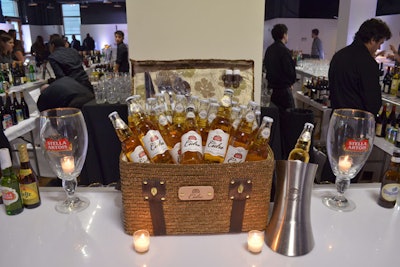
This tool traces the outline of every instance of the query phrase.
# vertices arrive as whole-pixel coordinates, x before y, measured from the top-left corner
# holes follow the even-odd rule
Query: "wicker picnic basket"
[[[267,225],[267,221],[274,164],[273,158],[261,161],[233,164],[210,164],[188,165],[164,164],[145,164],[128,162],[120,160],[121,189],[122,193],[124,230],[128,235],[139,229],[147,229],[151,235],[206,234],[249,231],[253,229],[264,230]]]

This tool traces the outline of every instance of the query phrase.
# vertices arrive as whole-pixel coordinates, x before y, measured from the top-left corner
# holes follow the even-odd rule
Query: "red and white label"
[[[353,152],[366,152],[369,150],[370,146],[368,139],[354,140],[356,139],[349,139],[345,142],[344,146],[344,150],[346,151]]]
[[[56,139],[46,138],[45,141],[45,147],[47,151],[56,151],[54,152],[63,151],[71,151],[72,149],[72,145],[67,138],[63,138],[55,140]]]

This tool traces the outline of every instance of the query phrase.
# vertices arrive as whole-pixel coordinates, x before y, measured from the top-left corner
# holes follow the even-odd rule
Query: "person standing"
[[[46,61],[49,55],[48,47],[44,44],[44,40],[42,36],[40,35],[38,35],[36,39],[36,40],[31,47],[31,53],[34,57],[35,55],[36,66],[39,66]]]
[[[324,59],[324,52],[322,42],[318,36],[319,34],[319,30],[315,28],[315,29],[312,30],[312,35],[313,41],[311,51],[311,57],[314,58],[320,59]]]
[[[12,55],[13,60],[24,62],[25,60],[25,54],[22,42],[15,37],[17,37],[17,33],[15,29],[9,29],[8,32],[8,34],[12,37],[14,41],[14,45]]]
[[[264,65],[266,72],[266,76],[268,83],[268,88],[272,89],[271,101],[279,108],[280,112],[284,112],[286,109],[295,107],[294,100],[292,93],[292,86],[296,80],[295,63],[289,50],[286,46],[288,39],[288,29],[286,25],[282,24],[276,24],[271,31],[272,36],[275,42],[267,48],[264,59]]]
[[[359,109],[371,112],[373,115],[377,114],[382,104],[381,87],[379,81],[379,65],[375,59],[375,53],[386,40],[390,39],[392,35],[390,30],[386,23],[379,19],[372,18],[363,22],[356,34],[352,43],[348,46],[338,51],[333,57],[330,64],[328,75],[331,105],[333,109],[344,108],[348,108]]]
[[[93,88],[89,80],[89,78],[86,72],[83,68],[81,58],[79,54],[75,49],[67,48],[65,46],[64,40],[57,34],[53,34],[51,37],[49,42],[50,46],[50,52],[49,61],[57,80],[65,76],[68,76],[74,79],[81,84],[85,86],[93,93]]]
[[[79,40],[77,40],[75,35],[74,34],[72,35],[71,48],[74,48],[75,50],[80,51],[81,49],[81,45]]]
[[[123,42],[124,38],[124,33],[119,30],[114,33],[115,39],[115,41],[117,45],[117,54],[115,63],[114,68],[114,72],[122,72],[126,73],[129,72],[128,50],[128,49],[125,43]]]
[[[86,37],[83,41],[83,50],[86,51],[93,51],[95,48],[95,42],[93,38],[91,37],[89,33],[87,33]]]

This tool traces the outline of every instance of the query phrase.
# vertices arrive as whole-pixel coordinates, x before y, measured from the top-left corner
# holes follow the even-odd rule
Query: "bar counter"
[[[264,244],[261,254],[253,254],[247,251],[247,233],[235,234],[197,235],[177,236],[161,236],[151,237],[150,250],[144,254],[135,253],[132,244],[132,237],[124,233],[121,216],[122,212],[121,192],[111,188],[78,188],[77,193],[85,196],[91,200],[90,207],[80,213],[68,215],[57,213],[54,208],[55,202],[65,197],[65,193],[59,188],[41,187],[42,206],[31,210],[25,209],[20,215],[7,216],[2,205],[0,215],[0,266],[36,266],[47,267],[94,266],[98,267],[109,266],[138,266],[142,267],[169,266],[233,266],[255,267],[264,266],[323,266],[327,267],[348,266],[395,266],[399,263],[398,250],[400,235],[400,208],[384,209],[376,204],[380,184],[352,184],[345,194],[356,203],[357,207],[353,212],[343,213],[333,211],[322,205],[321,194],[335,191],[334,185],[315,186],[312,193],[311,210],[311,219],[315,242],[315,247],[310,253],[299,257],[287,257],[276,253]]]

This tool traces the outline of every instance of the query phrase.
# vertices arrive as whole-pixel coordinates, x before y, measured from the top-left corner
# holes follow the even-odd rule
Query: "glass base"
[[[324,196],[322,199],[323,204],[329,208],[336,211],[342,212],[346,212],[354,210],[356,207],[355,203],[352,201],[343,197],[333,196]]]
[[[59,213],[67,214],[76,213],[81,211],[85,209],[89,206],[90,202],[87,198],[83,197],[78,197],[74,196],[74,197],[61,201],[58,202],[55,207],[56,211],[61,212]]]

